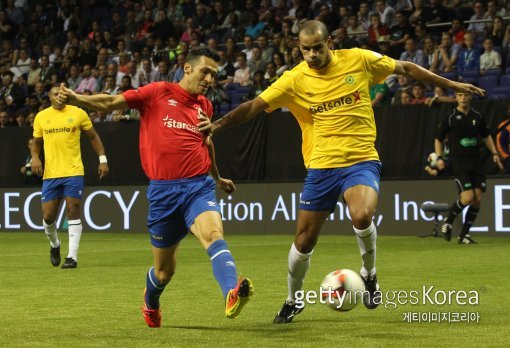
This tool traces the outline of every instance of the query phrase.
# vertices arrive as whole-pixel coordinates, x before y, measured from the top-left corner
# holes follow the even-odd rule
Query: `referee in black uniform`
[[[450,242],[453,222],[465,207],[469,205],[461,233],[458,238],[459,244],[477,244],[470,236],[469,231],[475,220],[479,211],[482,195],[486,188],[486,179],[483,169],[483,164],[480,156],[481,142],[483,141],[492,154],[494,163],[504,170],[488,128],[481,114],[471,108],[472,95],[467,93],[456,93],[456,99],[458,106],[440,123],[438,135],[435,140],[435,151],[438,156],[438,169],[443,170],[445,165],[442,155],[443,142],[447,136],[450,148],[450,167],[451,173],[457,185],[459,196],[458,200],[451,205],[447,218],[442,226],[442,232],[446,240]]]

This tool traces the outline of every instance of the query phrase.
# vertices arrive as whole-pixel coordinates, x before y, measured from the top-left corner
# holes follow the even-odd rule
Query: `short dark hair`
[[[219,63],[220,59],[220,58],[217,52],[214,50],[208,47],[197,47],[199,48],[195,48],[191,49],[186,57],[186,63],[190,63],[203,56],[210,58]]]
[[[311,20],[304,22],[299,29],[298,36],[303,32],[306,35],[312,35],[318,32],[322,33],[322,39],[325,40],[329,37],[329,32],[325,24],[319,21],[315,20]]]

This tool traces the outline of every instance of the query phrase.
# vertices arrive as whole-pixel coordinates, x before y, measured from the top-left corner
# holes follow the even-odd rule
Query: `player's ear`
[[[192,70],[192,67],[190,63],[185,63],[183,69],[184,67],[184,71],[186,74],[190,74]]]

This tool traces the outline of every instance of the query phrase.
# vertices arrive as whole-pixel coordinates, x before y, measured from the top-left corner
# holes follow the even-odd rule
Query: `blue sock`
[[[237,284],[237,275],[235,263],[226,243],[224,240],[218,240],[213,243],[210,246],[207,250],[208,255],[210,256],[214,275],[222,290],[224,297],[226,297],[231,289],[235,288]]]
[[[159,309],[159,298],[165,287],[165,285],[161,284],[157,278],[154,271],[154,267],[151,267],[147,273],[146,282],[145,305],[150,309]]]

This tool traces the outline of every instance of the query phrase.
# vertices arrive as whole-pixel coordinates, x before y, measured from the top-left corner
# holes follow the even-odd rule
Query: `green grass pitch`
[[[478,245],[463,246],[431,238],[381,236],[378,241],[377,262],[379,279],[383,290],[402,291],[421,290],[423,286],[433,285],[440,290],[475,290],[479,292],[479,305],[434,305],[430,304],[400,305],[395,309],[378,308],[370,311],[361,305],[349,312],[337,312],[321,304],[308,305],[292,324],[274,326],[272,319],[286,297],[287,254],[293,236],[272,235],[248,236],[230,235],[226,237],[240,273],[252,278],[256,294],[237,319],[229,320],[224,315],[221,291],[214,280],[207,254],[193,237],[186,238],[179,249],[177,274],[162,296],[163,326],[159,329],[150,329],[144,323],[140,313],[146,270],[153,263],[147,234],[86,233],[82,236],[78,269],[64,270],[51,266],[49,259],[49,246],[43,233],[0,233],[0,346],[57,347],[106,346],[110,347],[235,346],[283,347],[292,346],[404,346],[408,347],[425,346],[507,346],[510,339],[510,303],[508,295],[510,260],[509,254],[510,238],[477,237]],[[351,236],[321,236],[305,284],[305,290],[317,290],[325,274],[338,268],[359,270],[360,258],[355,238]],[[429,323],[403,321],[405,312],[479,312],[479,322]],[[60,233],[63,243],[63,258],[67,251],[67,233]]]

